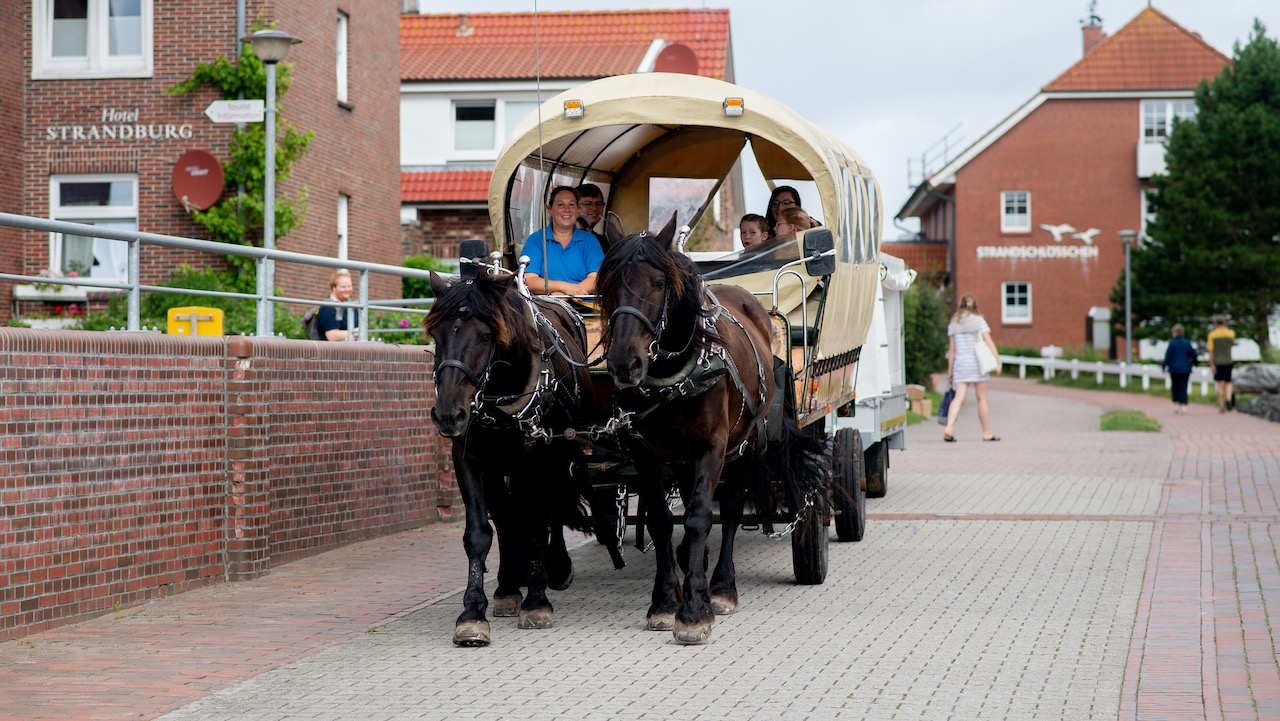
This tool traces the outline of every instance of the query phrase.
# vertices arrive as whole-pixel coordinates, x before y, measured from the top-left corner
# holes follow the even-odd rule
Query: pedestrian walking
[[[1227,326],[1225,315],[1216,315],[1215,326],[1208,334],[1209,360],[1215,382],[1216,398],[1220,414],[1234,409],[1234,401],[1232,377],[1233,365],[1231,350],[1235,342],[1235,332]]]
[[[986,371],[981,367],[979,357],[979,344],[984,345],[993,358],[998,358],[998,351],[991,336],[990,327],[978,310],[976,297],[972,294],[965,294],[949,325],[948,375],[956,392],[950,406],[944,430],[944,441],[955,442],[954,426],[967,394],[971,388],[977,400],[978,414],[984,441],[999,441],[1000,437],[993,433],[990,427],[986,384],[989,380],[989,373],[1001,374],[1001,366],[997,359],[992,370]]]
[[[1188,388],[1189,378],[1196,361],[1196,350],[1184,334],[1184,327],[1180,324],[1175,324],[1171,329],[1172,337],[1167,347],[1162,366],[1170,375],[1172,401],[1176,404],[1175,413],[1186,414],[1188,407]]]

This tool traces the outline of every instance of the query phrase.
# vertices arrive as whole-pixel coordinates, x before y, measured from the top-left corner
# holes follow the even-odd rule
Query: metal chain
[[[782,530],[767,534],[766,537],[772,540],[778,540],[786,537],[793,533],[808,509],[813,507],[817,491],[810,491],[805,494],[805,504],[797,511],[795,519],[786,525]]]

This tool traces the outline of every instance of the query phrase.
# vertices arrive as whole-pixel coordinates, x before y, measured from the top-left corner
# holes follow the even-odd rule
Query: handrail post
[[[368,329],[369,295],[369,274],[367,270],[361,270],[359,273],[359,313],[356,319],[356,327],[360,329],[360,336],[357,340],[364,341],[370,339],[371,334]],[[348,334],[348,339],[351,339],[354,334]]]
[[[127,305],[127,329],[132,332],[141,330],[140,311],[140,300],[141,296],[140,281],[140,266],[141,244],[138,238],[128,241],[128,281],[129,285]]]
[[[266,269],[267,257],[258,257],[256,261],[256,289],[257,293],[256,306],[256,336],[261,337],[271,336],[271,328],[268,322],[268,304],[266,298],[269,291]]]

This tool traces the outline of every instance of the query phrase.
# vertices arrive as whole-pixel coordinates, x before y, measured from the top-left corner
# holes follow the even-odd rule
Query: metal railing
[[[0,273],[0,280],[123,291],[127,292],[127,330],[141,331],[141,292],[161,292],[195,296],[255,300],[257,312],[257,336],[273,336],[274,303],[283,303],[350,308],[358,310],[357,325],[363,329],[368,328],[369,310],[382,310],[425,313],[425,308],[413,307],[409,304],[430,305],[423,299],[369,300],[369,273],[424,279],[430,279],[430,272],[417,269],[319,256],[287,251],[135,231],[127,231],[90,225],[0,213],[0,225],[51,233],[69,234],[120,241],[128,244],[127,278],[124,282],[86,278],[56,278]],[[156,286],[142,283],[140,279],[141,246],[155,246],[203,252],[221,256],[230,255],[255,259],[258,281],[257,292],[253,294]],[[357,291],[359,300],[346,302],[277,296],[265,283],[265,279],[273,276],[274,262],[288,262],[336,269],[343,268],[358,274]],[[372,333],[364,332],[359,340],[371,340]],[[349,341],[356,334],[348,334]]]
[[[1114,375],[1118,377],[1120,388],[1127,388],[1130,379],[1138,378],[1144,391],[1149,389],[1153,379],[1161,381],[1166,389],[1171,388],[1171,378],[1158,364],[1135,364],[1081,361],[1052,358],[1000,355],[999,360],[1006,366],[1017,365],[1020,378],[1025,379],[1027,367],[1040,367],[1046,380],[1054,378],[1058,371],[1068,372],[1073,380],[1078,379],[1081,373],[1094,374],[1097,384],[1102,384],[1105,376]],[[1199,385],[1199,394],[1207,396],[1214,381],[1210,371],[1203,367],[1195,367],[1191,374],[1190,381]]]

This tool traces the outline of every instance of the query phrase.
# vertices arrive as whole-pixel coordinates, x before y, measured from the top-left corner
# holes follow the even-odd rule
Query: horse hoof
[[[487,646],[491,643],[489,622],[481,620],[460,621],[456,624],[453,639],[453,644],[464,647],[474,647]]]
[[[495,596],[493,602],[493,615],[496,617],[515,617],[519,615],[519,611],[522,597],[518,592],[511,595]]]
[[[673,631],[675,624],[675,616],[673,612],[668,613],[654,613],[649,615],[646,620],[646,630],[653,631]]]
[[[545,629],[553,627],[553,610],[550,608],[535,608],[537,609],[525,610],[521,609],[519,615],[518,628],[523,629]]]
[[[710,600],[711,609],[715,615],[727,615],[736,613],[738,609],[738,602],[736,597],[726,596],[717,596],[713,595]]]
[[[677,623],[673,631],[675,641],[684,645],[699,645],[711,643],[713,620],[693,624]]]
[[[570,559],[567,569],[567,575],[563,580],[559,581],[548,579],[548,585],[552,590],[561,591],[568,589],[574,580],[575,574],[574,568]]]

